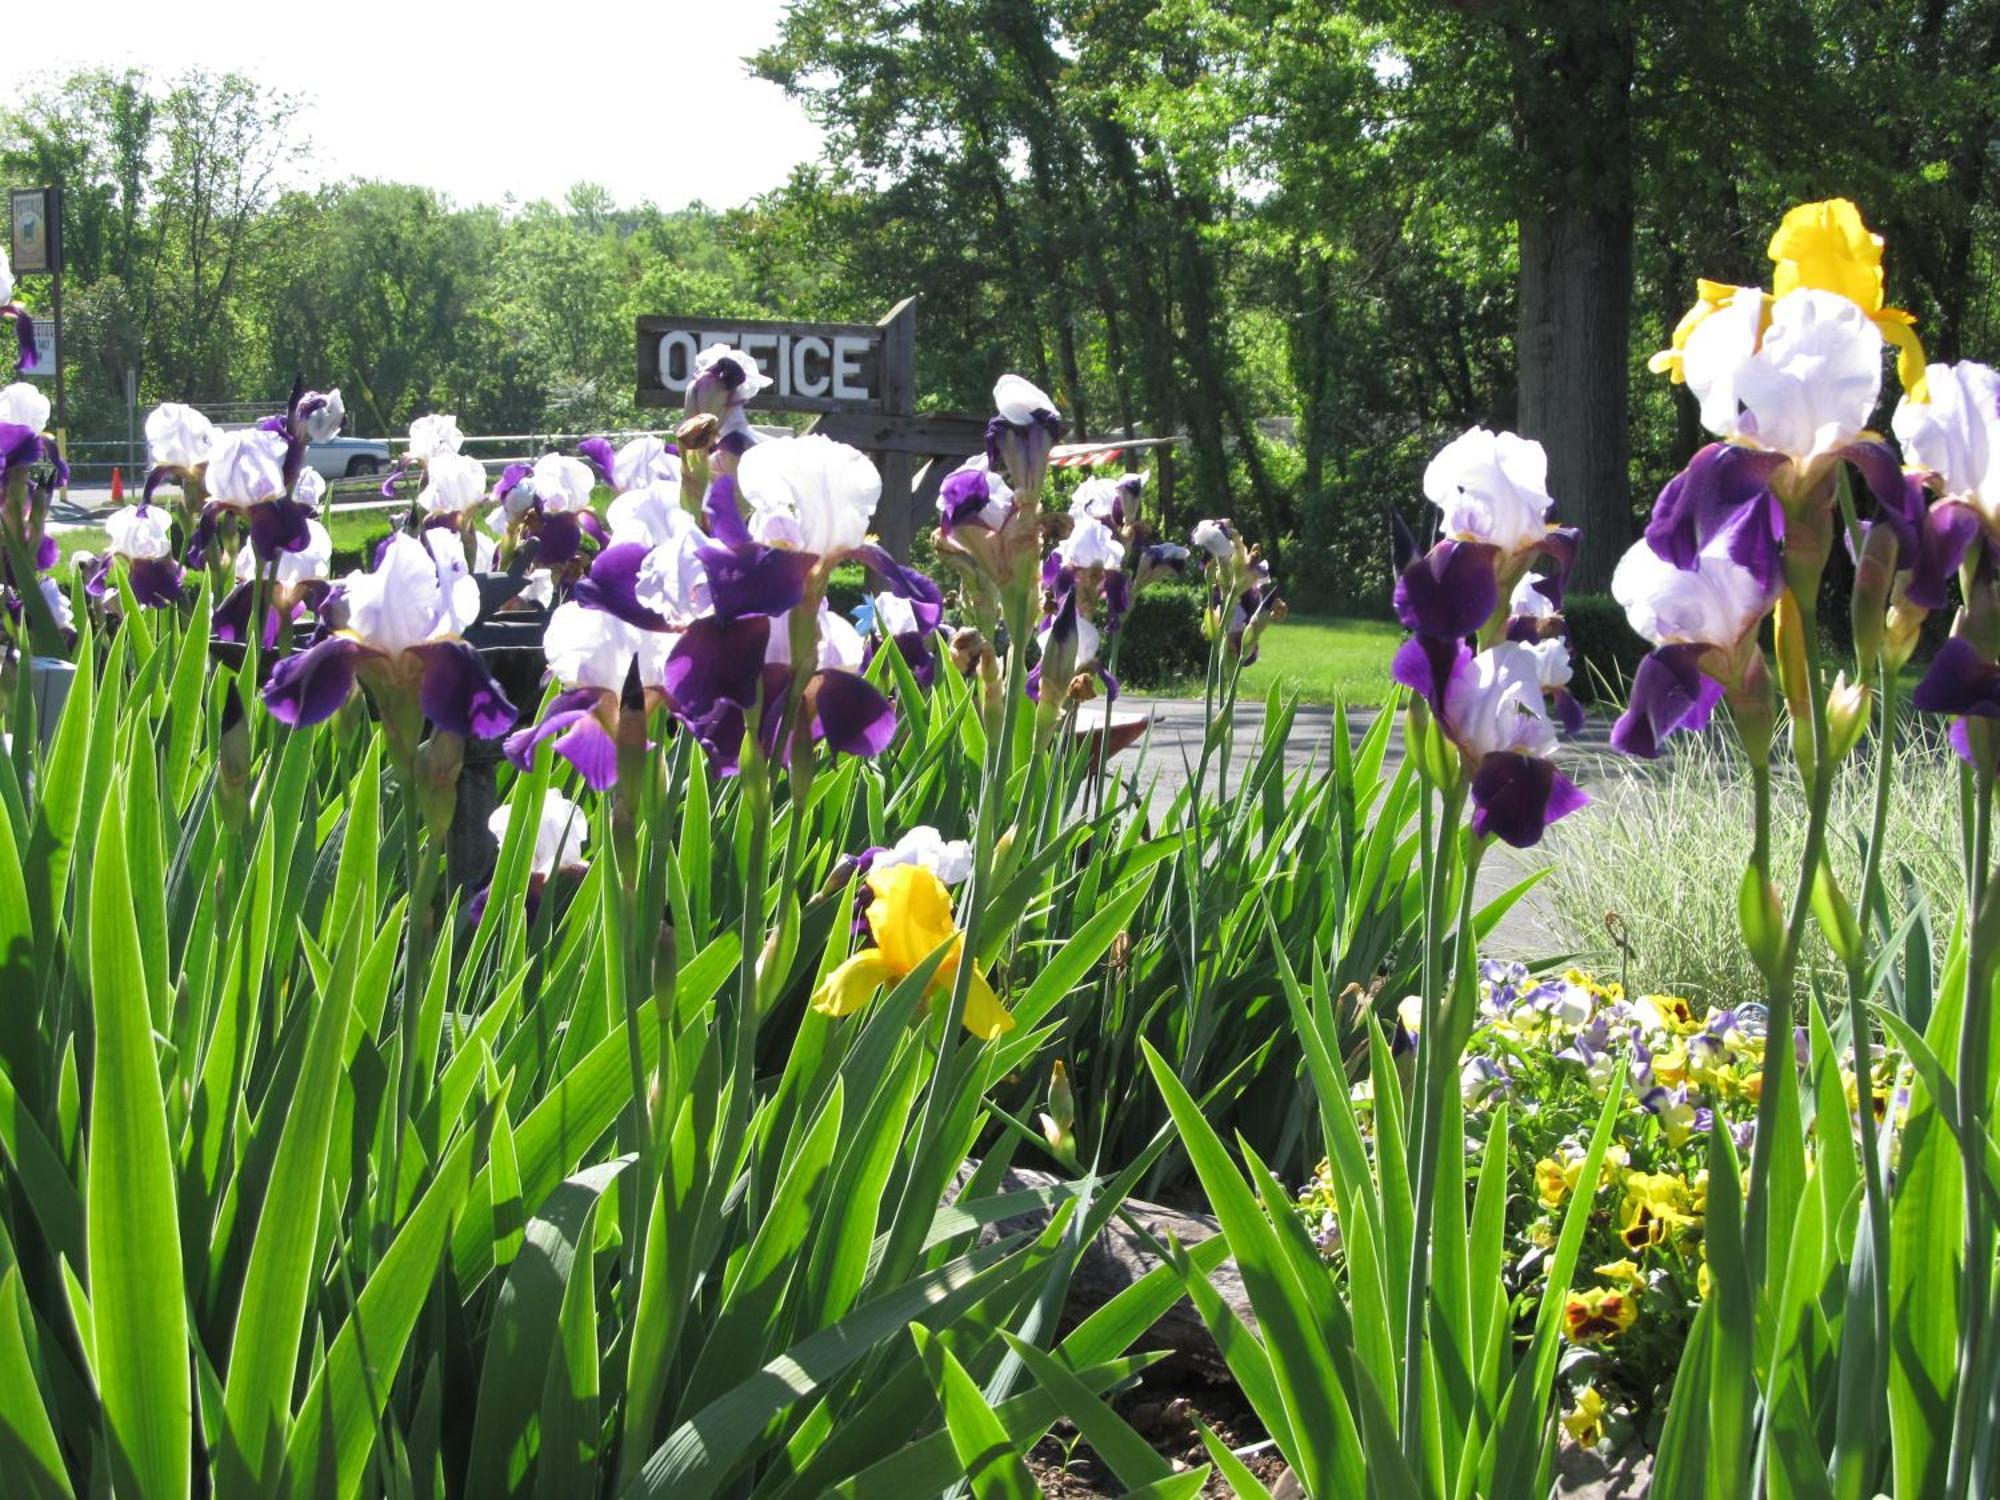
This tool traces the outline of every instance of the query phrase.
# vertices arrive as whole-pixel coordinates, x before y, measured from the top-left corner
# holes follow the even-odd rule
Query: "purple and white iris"
[[[753,355],[717,343],[696,353],[686,394],[685,411],[690,418],[709,414],[719,419],[720,431],[711,456],[717,474],[733,474],[741,457],[759,442],[747,418],[747,404],[772,383],[760,370]]]
[[[1513,592],[1535,554],[1546,556],[1552,564],[1539,583],[1554,604],[1560,602],[1563,581],[1575,553],[1576,531],[1550,523],[1554,500],[1546,491],[1547,459],[1541,444],[1509,432],[1474,427],[1445,446],[1427,465],[1423,485],[1426,496],[1440,511],[1440,538],[1430,550],[1401,567],[1394,591],[1395,608],[1405,628],[1444,640],[1482,632],[1494,623],[1502,598]]]
[[[2000,759],[2000,735],[1990,723],[1975,732],[1972,721],[2000,720],[2000,574],[1996,574],[1996,552],[2000,544],[2000,376],[1986,366],[1965,362],[1954,366],[1930,365],[1925,375],[1931,402],[1922,404],[1903,399],[1893,424],[1909,455],[1932,470],[1945,495],[1930,510],[1930,518],[1968,536],[1959,550],[1965,563],[1966,607],[1960,611],[1952,636],[1937,652],[1912,696],[1918,710],[1954,716],[1952,743],[1967,761]]]
[[[570,763],[590,789],[603,792],[617,781],[617,727],[622,691],[635,670],[641,685],[661,683],[671,636],[628,623],[608,612],[571,601],[555,608],[544,635],[544,650],[550,673],[563,688],[539,723],[509,736],[504,747],[509,758],[524,769],[531,765],[535,746],[552,739],[554,752]]]
[[[0,320],[11,324],[15,338],[16,354],[15,366],[18,373],[35,368],[37,359],[32,316],[25,307],[14,300],[15,281],[12,269],[5,255],[0,255]]]
[[[1760,623],[1775,603],[1781,586],[1775,573],[1763,574],[1737,560],[1740,529],[1756,524],[1753,518],[1739,518],[1734,527],[1713,537],[1687,569],[1674,564],[1643,539],[1628,550],[1614,574],[1611,588],[1636,633],[1655,645],[1634,675],[1628,708],[1613,727],[1612,745],[1625,753],[1652,759],[1667,735],[1678,729],[1701,729],[1726,691],[1768,692],[1768,680],[1757,638]]]
[[[989,468],[1006,474],[1014,490],[1024,496],[1024,503],[1032,504],[1038,499],[1045,477],[1049,458],[1063,425],[1052,398],[1021,376],[1006,373],[996,384],[992,395],[997,414],[989,421],[986,434],[986,456]]]
[[[106,555],[87,582],[87,591],[96,599],[117,591],[108,578],[115,559],[121,563],[134,598],[142,606],[152,608],[174,605],[180,598],[184,571],[173,556],[173,541],[170,518],[162,508],[143,503],[113,512],[103,523],[107,536]]]
[[[795,723],[839,752],[872,755],[887,747],[896,719],[889,701],[861,675],[866,650],[853,626],[824,608],[825,582],[835,564],[857,559],[921,611],[942,605],[935,584],[867,540],[868,526],[881,493],[881,478],[864,455],[844,445],[811,435],[756,445],[743,454],[736,473],[715,478],[703,506],[709,536],[692,542],[684,534],[641,555],[639,543],[611,549],[621,575],[600,579],[593,568],[592,592],[605,608],[642,610],[659,627],[690,616],[666,663],[666,689],[676,711],[723,771],[734,768],[747,725],[756,713],[765,754],[791,754],[784,726]]]
[[[440,732],[492,739],[511,729],[516,711],[461,633],[478,617],[480,598],[456,537],[434,530],[421,540],[398,532],[387,541],[372,572],[351,572],[343,582],[337,611],[329,604],[333,634],[304,651],[277,663],[262,696],[273,715],[288,726],[303,727],[329,718],[350,696],[358,680],[376,704],[393,747],[403,756],[413,755],[421,721],[428,718]]]
[[[1544,660],[1532,646],[1504,641],[1476,653],[1463,643],[1417,634],[1400,648],[1392,666],[1394,678],[1425,700],[1439,730],[1457,750],[1469,772],[1474,832],[1523,848],[1536,844],[1547,826],[1587,804],[1589,799],[1550,760],[1558,738],[1544,701]]]

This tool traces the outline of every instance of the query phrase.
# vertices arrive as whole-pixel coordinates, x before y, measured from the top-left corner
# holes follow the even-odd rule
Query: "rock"
[[[1171,1237],[1190,1247],[1219,1233],[1217,1222],[1207,1215],[1189,1214],[1137,1200],[1130,1200],[1085,1252],[1070,1285],[1065,1322],[1076,1323],[1164,1263],[1147,1242],[1148,1235],[1163,1245]],[[1193,1305],[1183,1297],[1136,1342],[1139,1350],[1168,1350],[1173,1357],[1166,1362],[1219,1381],[1232,1379],[1226,1363]],[[1233,1259],[1226,1259],[1210,1272],[1210,1281],[1225,1302],[1254,1333],[1257,1323]],[[1062,1179],[1046,1173],[1015,1167],[1004,1176],[1000,1192],[1044,1189],[1061,1185]],[[1051,1215],[1044,1209],[989,1226],[981,1236],[986,1240],[1045,1227]]]

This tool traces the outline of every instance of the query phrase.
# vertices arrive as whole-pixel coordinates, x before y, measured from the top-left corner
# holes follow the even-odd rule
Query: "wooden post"
[[[909,417],[915,414],[916,381],[915,362],[915,297],[904,298],[880,321],[883,334],[881,357],[881,411],[886,417]],[[919,461],[917,455],[901,452],[880,452],[875,455],[883,480],[882,496],[875,515],[875,528],[882,545],[899,561],[908,561],[915,528],[912,482]]]

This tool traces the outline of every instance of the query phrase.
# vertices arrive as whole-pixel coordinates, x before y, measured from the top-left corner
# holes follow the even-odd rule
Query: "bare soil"
[[[1211,1463],[1194,1420],[1204,1422],[1234,1451],[1267,1443],[1266,1432],[1234,1384],[1163,1368],[1111,1402],[1116,1412],[1179,1471]],[[1028,1465],[1043,1493],[1052,1497],[1122,1496],[1126,1491],[1069,1422],[1059,1422],[1029,1456]],[[1243,1463],[1269,1487],[1276,1485],[1286,1466],[1274,1447],[1266,1446],[1244,1456]],[[1222,1500],[1233,1492],[1219,1476],[1212,1476],[1202,1494]]]

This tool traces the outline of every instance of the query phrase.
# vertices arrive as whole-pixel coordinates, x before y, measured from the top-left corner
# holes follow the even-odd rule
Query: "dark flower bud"
[[[683,456],[695,453],[704,453],[713,447],[720,434],[720,419],[711,413],[703,413],[688,418],[679,425],[676,431],[676,442]]]

